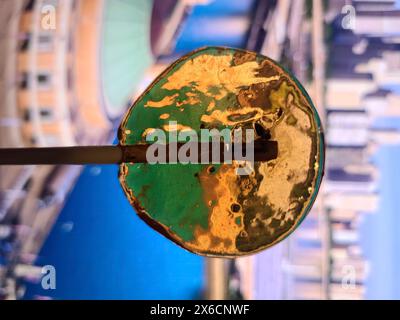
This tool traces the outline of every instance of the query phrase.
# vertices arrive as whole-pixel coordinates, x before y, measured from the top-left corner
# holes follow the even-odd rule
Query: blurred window
[[[42,71],[37,74],[38,89],[50,89],[51,85],[51,74],[48,72]]]
[[[43,122],[50,122],[54,120],[54,115],[53,111],[51,107],[40,107],[39,112],[40,120]],[[23,116],[23,120],[27,122],[31,121],[33,117],[32,114],[33,114],[33,110],[30,108],[28,108],[24,110]]]
[[[74,47],[74,40],[72,36],[72,34],[71,32],[68,36],[68,51],[71,52],[73,51]]]
[[[33,135],[30,139],[30,143],[33,145],[37,144],[37,138],[34,136]]]
[[[41,108],[40,113],[41,117],[47,118],[52,117],[52,110],[48,108]]]
[[[31,188],[32,182],[32,178],[30,178],[32,177],[28,178],[25,182],[22,187],[22,190],[26,190],[25,191],[29,190],[30,186]]]
[[[25,109],[23,113],[23,119],[26,123],[27,122],[31,121],[32,115],[32,113],[30,109]]]
[[[25,6],[24,10],[27,11],[32,11],[36,1],[34,0],[29,0]]]
[[[73,76],[72,69],[69,67],[67,70],[67,86],[68,90],[72,90],[73,88]]]
[[[53,50],[54,38],[52,34],[48,33],[41,33],[38,38],[38,47],[39,51],[44,52],[48,52]]]
[[[19,76],[19,88],[22,89],[27,89],[29,84],[29,74],[26,72],[22,72]]]
[[[19,51],[22,52],[27,51],[29,49],[30,41],[30,33],[24,33],[19,41]]]

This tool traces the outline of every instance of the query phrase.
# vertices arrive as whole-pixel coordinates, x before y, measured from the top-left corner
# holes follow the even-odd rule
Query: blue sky
[[[123,193],[118,180],[118,165],[87,166],[78,181],[39,255],[37,265],[49,264],[56,267],[56,290],[42,290],[40,284],[29,285],[25,298],[31,298],[35,295],[49,295],[54,298],[63,299],[191,299],[201,297],[203,284],[204,259],[182,249],[153,230],[139,219]]]
[[[399,203],[400,193],[400,170],[399,166],[400,160],[400,146],[385,146],[380,149],[375,157],[375,161],[380,170],[380,200],[378,212],[366,216],[361,229],[361,233],[362,247],[366,256],[370,263],[370,273],[367,282],[367,298],[372,299],[400,299],[400,264],[400,234],[399,230],[400,222],[400,207]]]
[[[367,282],[367,298],[372,299],[400,299],[400,262],[400,234],[399,230],[400,222],[400,207],[399,203],[400,195],[400,145],[389,145],[381,147],[373,158],[374,162],[378,167],[380,172],[379,185],[380,199],[379,206],[379,210],[374,214],[366,216],[361,230],[362,246],[365,254],[370,263],[371,270]],[[384,118],[374,124],[379,127],[394,128],[400,129],[400,118]],[[400,85],[394,85],[389,88],[400,94]]]

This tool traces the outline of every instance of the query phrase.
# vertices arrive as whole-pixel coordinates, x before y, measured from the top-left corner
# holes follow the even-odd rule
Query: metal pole
[[[134,145],[96,146],[53,147],[37,148],[0,148],[0,165],[30,165],[41,164],[46,165],[69,164],[75,165],[88,164],[118,164],[126,162],[143,163],[147,162],[146,152],[150,145],[148,144],[137,144]],[[258,140],[254,144],[254,161],[267,161],[277,158],[278,148],[276,141]],[[169,163],[169,149],[172,148],[173,143],[159,146],[165,148],[167,157],[166,162]],[[220,161],[224,163],[224,143],[220,144]],[[212,159],[212,144],[210,143],[208,147],[208,152],[210,163]],[[177,151],[185,144],[181,143],[174,143]],[[199,152],[198,155],[200,163],[202,143],[198,143]],[[242,150],[245,150],[246,144],[243,144]]]

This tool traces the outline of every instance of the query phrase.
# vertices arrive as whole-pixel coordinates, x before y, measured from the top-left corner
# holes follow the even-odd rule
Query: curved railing
[[[100,70],[105,111],[107,115],[110,119],[118,119],[125,112],[129,102],[143,77],[146,70],[152,63],[152,56],[150,42],[150,34],[152,3],[154,1],[134,1],[112,0],[104,0],[103,19],[101,34],[100,65]]]

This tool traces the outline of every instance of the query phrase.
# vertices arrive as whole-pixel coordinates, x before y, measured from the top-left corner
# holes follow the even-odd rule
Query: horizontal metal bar
[[[75,165],[88,164],[118,164],[126,162],[140,163],[144,163],[148,162],[147,155],[147,149],[152,145],[148,144],[137,144],[134,145],[96,146],[51,147],[35,148],[0,148],[0,165],[32,165],[41,164],[46,165],[69,164]],[[256,140],[254,144],[254,161],[267,161],[277,158],[278,148],[276,141],[262,140]],[[200,151],[206,149],[208,154],[203,156],[211,162],[214,150],[212,143],[198,143],[198,159],[200,163],[202,153]],[[182,143],[158,145],[162,150],[166,151],[166,163],[175,162],[169,157],[171,148],[177,151],[186,144]],[[220,154],[220,162],[225,162],[224,143],[221,143],[219,150]],[[246,151],[246,144],[242,144],[242,150]],[[204,144],[208,144],[208,148],[203,148]],[[235,144],[232,145],[234,151]],[[234,158],[234,153],[232,153],[232,158]]]

